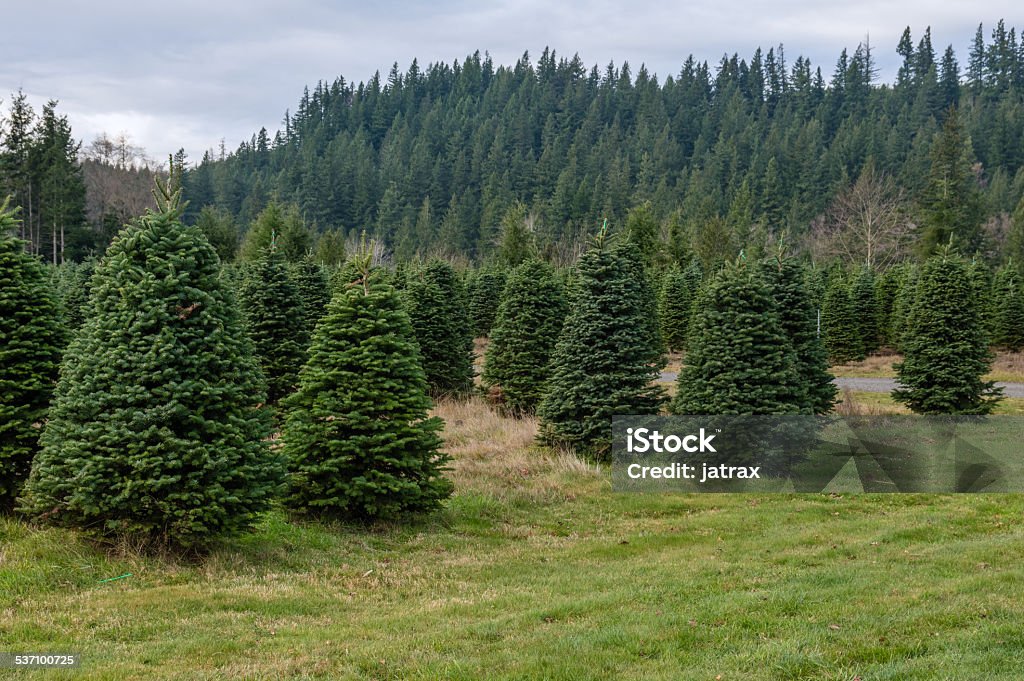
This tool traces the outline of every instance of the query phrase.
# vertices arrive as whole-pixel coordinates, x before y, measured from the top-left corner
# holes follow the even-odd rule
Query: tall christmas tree
[[[673,413],[683,415],[760,415],[812,413],[807,388],[801,381],[791,340],[783,328],[772,292],[758,268],[742,261],[726,267],[711,280],[695,311],[694,332],[688,341],[686,364],[678,378],[678,392],[672,404]],[[778,295],[787,297],[792,293],[780,283]],[[803,320],[794,320],[801,323],[800,336],[804,335]],[[815,397],[823,402],[822,394]]]
[[[654,336],[655,328],[645,313],[651,306],[651,300],[645,300],[647,286],[638,272],[639,253],[631,243],[612,245],[603,228],[592,246],[578,262],[570,312],[555,350],[547,392],[537,411],[541,420],[539,436],[542,442],[553,445],[570,446],[596,457],[605,457],[611,445],[611,416],[623,414],[656,414],[664,400],[663,391],[654,383],[663,365],[659,339]]]
[[[291,266],[290,271],[292,280],[298,294],[298,298],[301,305],[302,327],[302,333],[300,344],[303,348],[307,348],[316,325],[324,314],[331,297],[329,285],[327,277],[322,266],[311,258],[307,257]]]
[[[671,265],[665,273],[659,298],[659,311],[661,331],[667,350],[684,350],[693,306],[693,294],[685,275],[677,266]]]
[[[410,318],[420,350],[423,367],[432,393],[436,395],[460,395],[470,392],[473,382],[472,349],[473,345],[464,289],[454,268],[446,262],[437,260],[428,264],[424,270],[408,280],[405,295]]]
[[[48,523],[82,528],[99,535],[128,535],[145,542],[190,546],[245,528],[269,504],[282,480],[283,467],[266,443],[271,424],[263,404],[265,387],[230,291],[221,284],[218,256],[199,229],[180,224],[180,193],[160,184],[157,211],[148,213],[119,234],[96,269],[87,320],[67,352],[48,422],[25,490],[24,509]]]
[[[1024,295],[1021,288],[1020,277],[1016,267],[1010,264],[997,271],[993,284],[992,327],[992,341],[995,346],[1010,351],[1017,352],[1024,348]]]
[[[240,302],[247,328],[254,344],[256,356],[267,381],[267,396],[270,403],[275,404],[283,397],[291,393],[297,382],[298,371],[305,359],[305,332],[303,303],[288,273],[288,266],[272,242],[271,247],[254,263],[242,279],[240,290]]]
[[[875,277],[873,271],[867,267],[860,267],[853,279],[850,291],[851,305],[859,331],[861,343],[861,351],[866,355],[876,352],[880,345],[879,321],[878,306],[876,294]]]
[[[837,364],[864,359],[865,355],[861,328],[856,315],[849,284],[843,275],[838,272],[830,276],[822,307],[822,331],[825,345],[831,362]]]
[[[24,252],[25,243],[12,235],[17,222],[5,201],[0,207],[0,512],[10,511],[21,488],[28,476],[32,460],[38,450],[38,441],[53,391],[65,338],[58,303],[51,291],[44,268],[38,259]]]
[[[825,414],[832,410],[837,390],[833,382],[833,376],[829,373],[827,352],[817,330],[817,311],[807,290],[806,283],[808,277],[805,269],[795,259],[781,256],[765,262],[764,271],[778,313],[780,326],[793,347],[795,367],[805,399],[801,406],[804,413]]]
[[[469,293],[469,310],[472,332],[475,337],[482,337],[489,336],[493,327],[507,278],[506,271],[492,267],[485,267],[475,274]]]
[[[314,335],[309,361],[301,370],[299,390],[287,400],[288,412],[284,430],[285,453],[290,463],[290,490],[286,501],[291,507],[308,514],[363,519],[394,518],[410,512],[428,511],[452,493],[452,485],[442,475],[447,457],[440,451],[442,420],[427,415],[431,404],[410,321],[397,292],[371,267],[369,257],[355,255],[359,280],[334,296]]]
[[[989,371],[992,358],[979,319],[976,300],[968,272],[968,264],[947,246],[922,266],[912,313],[912,327],[904,340],[904,361],[895,365],[901,388],[893,391],[893,399],[906,404],[914,413],[931,414],[986,414],[991,412],[1001,393],[992,382],[983,380],[983,376]]]
[[[550,363],[564,320],[567,308],[562,286],[550,266],[538,260],[528,260],[511,272],[487,349],[482,382],[506,410],[514,414],[532,414],[541,400],[550,371]]]

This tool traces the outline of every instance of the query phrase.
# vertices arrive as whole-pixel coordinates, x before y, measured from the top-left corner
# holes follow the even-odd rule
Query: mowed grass
[[[7,678],[130,679],[360,679],[1019,679],[1024,668],[1024,499],[1015,495],[852,495],[622,495],[611,492],[608,472],[567,454],[533,447],[534,422],[503,419],[475,401],[441,404],[457,492],[443,512],[414,524],[365,527],[294,522],[278,511],[267,516],[253,532],[198,559],[143,556],[125,546],[100,549],[70,531],[33,529],[13,520],[0,520],[0,651],[70,651],[84,654],[80,671],[7,673]]]

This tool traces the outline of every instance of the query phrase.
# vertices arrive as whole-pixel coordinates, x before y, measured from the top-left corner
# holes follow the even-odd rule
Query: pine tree
[[[356,267],[361,274],[356,283],[336,293],[314,335],[309,361],[301,371],[299,388],[287,401],[288,412],[283,434],[284,452],[290,463],[288,506],[307,514],[366,520],[393,519],[409,513],[433,510],[452,492],[451,483],[442,476],[447,456],[440,452],[442,420],[427,415],[431,404],[410,320],[395,289],[382,281],[381,273],[371,268],[369,258],[360,254]]]
[[[852,283],[850,294],[854,316],[859,328],[861,344],[861,350],[865,355],[869,355],[877,351],[880,344],[878,314],[874,274],[869,267],[860,267]]]
[[[246,234],[241,246],[240,255],[242,259],[252,261],[260,260],[272,244],[284,260],[291,262],[298,262],[307,256],[313,245],[313,236],[295,205],[282,205],[272,201],[257,217]]]
[[[516,202],[508,210],[502,220],[501,227],[501,241],[499,247],[498,258],[507,268],[515,267],[531,258],[536,256],[536,250],[535,235],[532,230],[532,220],[528,214],[526,206],[520,202]]]
[[[903,265],[895,265],[882,271],[876,282],[875,293],[875,300],[878,324],[878,336],[880,344],[891,348],[896,346],[895,337],[893,332],[894,308],[901,281],[907,267]]]
[[[918,267],[913,264],[907,264],[899,281],[899,285],[893,305],[893,312],[891,326],[892,342],[895,347],[902,352],[906,341],[912,333],[912,317],[916,296],[919,273]]]
[[[33,458],[38,450],[38,440],[52,395],[65,338],[58,305],[40,261],[25,252],[26,243],[13,235],[17,222],[6,201],[0,207],[0,398],[0,512],[12,511],[16,496],[27,478]]]
[[[408,311],[420,351],[423,366],[431,392],[436,396],[468,393],[472,387],[474,374],[472,360],[473,341],[467,309],[465,291],[454,268],[444,261],[436,260],[427,265],[425,269],[408,280],[405,293]]]
[[[330,291],[326,274],[322,266],[308,257],[290,267],[290,275],[301,305],[302,333],[299,341],[302,348],[307,348],[317,323],[326,311],[326,307],[331,298]]]
[[[688,340],[686,364],[678,377],[678,391],[671,407],[673,413],[681,415],[742,415],[811,413],[806,386],[802,386],[792,344],[780,321],[778,307],[761,272],[748,263],[741,261],[725,268],[714,277],[699,299],[695,312],[694,332]],[[779,285],[779,294],[784,295],[785,286]]]
[[[534,413],[542,397],[551,369],[551,360],[565,317],[567,306],[562,287],[551,267],[539,260],[529,260],[517,267],[511,274],[503,295],[486,354],[482,382],[488,393],[510,413],[517,415]]]
[[[603,228],[595,242],[577,264],[575,289],[572,293],[570,311],[555,350],[547,391],[538,408],[541,441],[550,445],[573,446],[582,452],[599,458],[606,455],[611,443],[611,416],[618,414],[656,414],[664,400],[663,391],[654,383],[664,363],[659,351],[660,340],[653,335],[653,327],[645,311],[653,301],[645,300],[645,283],[637,275],[638,251],[630,244],[611,245]]]
[[[473,279],[469,294],[469,313],[471,326],[474,337],[484,337],[489,336],[495,320],[506,282],[506,272],[489,266],[479,270]]]
[[[831,374],[828,370],[828,355],[818,331],[817,311],[807,290],[806,283],[808,277],[805,269],[795,260],[781,255],[765,263],[765,274],[778,314],[780,327],[789,340],[793,349],[795,368],[799,378],[798,385],[805,396],[801,406],[801,413],[826,414],[832,410],[837,390]]]
[[[1011,263],[997,271],[992,288],[992,342],[996,347],[1013,352],[1017,352],[1024,348],[1024,296],[1022,292],[1019,273]]]
[[[288,274],[287,265],[273,244],[261,259],[253,263],[249,272],[243,277],[240,289],[240,302],[246,325],[253,342],[257,359],[266,378],[268,402],[275,404],[294,389],[300,367],[305,359],[304,342],[306,338],[303,303]]]
[[[193,546],[247,527],[269,503],[283,478],[281,463],[266,444],[270,423],[264,400],[264,384],[230,292],[221,284],[218,256],[198,228],[181,225],[178,193],[160,184],[157,212],[145,215],[118,235],[97,267],[87,320],[67,351],[53,404],[25,492],[24,509],[48,523],[81,528],[98,535],[126,535],[140,541],[169,545]]]
[[[978,318],[977,303],[969,277],[967,263],[947,247],[923,264],[918,282],[912,315],[912,328],[904,340],[904,360],[894,366],[901,388],[893,391],[892,396],[917,414],[989,414],[998,400],[1001,391],[982,377],[989,371],[992,358]]]
[[[830,363],[837,364],[863,360],[865,356],[862,334],[851,295],[850,286],[841,273],[830,276],[822,308],[822,335],[828,352]]]
[[[957,247],[972,253],[980,244],[981,209],[976,179],[972,171],[973,153],[970,137],[966,133],[956,107],[948,109],[942,131],[936,135],[930,151],[930,167],[925,191],[922,198],[924,225],[922,244],[923,253],[927,255],[953,240]]]
[[[685,274],[677,266],[671,265],[665,273],[659,299],[659,312],[661,331],[666,347],[670,350],[684,350],[690,322],[694,292]]]

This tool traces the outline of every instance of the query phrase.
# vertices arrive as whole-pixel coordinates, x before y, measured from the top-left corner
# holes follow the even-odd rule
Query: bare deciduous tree
[[[839,258],[849,263],[866,265],[871,268],[884,268],[904,258],[909,251],[916,227],[908,215],[905,193],[889,175],[877,172],[869,161],[854,185],[836,197],[826,213],[813,224],[809,240],[809,250],[816,259]]]

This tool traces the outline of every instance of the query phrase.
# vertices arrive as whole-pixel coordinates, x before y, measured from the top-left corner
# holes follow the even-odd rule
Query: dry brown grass
[[[537,422],[535,417],[513,418],[505,416],[490,408],[482,398],[475,396],[467,400],[444,400],[437,403],[432,413],[445,419],[445,449],[452,458],[450,475],[458,491],[475,490],[503,500],[513,498],[535,501],[553,501],[574,497],[566,483],[566,475],[596,481],[601,479],[600,468],[583,460],[572,452],[554,451],[536,446]]]
[[[892,365],[901,360],[903,356],[893,353],[884,353],[870,356],[859,362],[851,362],[832,366],[831,371],[834,376],[839,377],[878,378],[887,378],[896,376]]]
[[[1020,352],[998,352],[994,361],[990,372],[986,378],[992,380],[1003,382],[1024,382],[1024,353]]]
[[[840,398],[835,407],[835,413],[840,416],[860,416],[910,413],[904,406],[893,402],[889,393],[872,393],[852,391],[848,388],[842,388]]]

